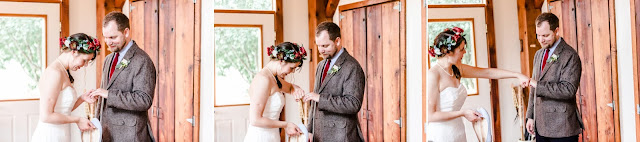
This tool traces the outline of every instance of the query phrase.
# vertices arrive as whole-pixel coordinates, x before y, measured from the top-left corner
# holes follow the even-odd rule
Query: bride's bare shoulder
[[[436,68],[432,68],[434,67],[430,68],[427,72],[427,77],[428,79],[426,80],[438,79],[440,76],[440,74]]]

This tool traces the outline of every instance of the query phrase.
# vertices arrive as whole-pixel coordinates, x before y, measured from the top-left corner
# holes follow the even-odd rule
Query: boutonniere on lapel
[[[547,62],[547,63],[554,62],[558,59],[558,55],[554,54],[553,54]]]
[[[340,67],[336,65],[335,65],[330,69],[329,74],[331,75],[335,73],[340,70]]]
[[[118,66],[118,69],[126,68],[130,62],[131,61],[129,61],[125,59],[123,59]]]

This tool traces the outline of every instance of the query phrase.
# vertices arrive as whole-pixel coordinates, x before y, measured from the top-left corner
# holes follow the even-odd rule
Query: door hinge
[[[135,6],[130,4],[129,3],[130,8],[130,12],[134,10],[135,8]]]
[[[397,5],[393,7],[395,8],[393,9],[399,10],[399,12],[402,11],[402,5],[401,7],[402,3],[403,2],[397,2]]]
[[[636,107],[637,113],[638,114],[640,115],[640,104],[637,104],[637,109]]]
[[[340,14],[340,18],[338,19],[343,20],[341,19],[345,18],[345,16]]]
[[[615,101],[614,101],[611,103],[607,104],[607,106],[611,107],[615,112]]]
[[[193,0],[194,5],[196,2],[197,4],[197,0]]]
[[[428,7],[428,3],[427,0],[424,0],[424,7]]]
[[[192,116],[191,118],[186,119],[186,121],[192,124],[192,127],[196,126],[195,125],[195,121],[194,123],[195,117],[196,116]]]
[[[402,118],[401,116],[398,120],[394,120],[394,122],[400,126],[401,129],[402,127]]]

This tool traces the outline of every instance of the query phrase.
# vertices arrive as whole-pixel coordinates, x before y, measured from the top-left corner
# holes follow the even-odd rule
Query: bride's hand
[[[92,91],[86,92],[84,94],[83,93],[81,97],[85,103],[86,101],[87,103],[92,104],[96,102],[97,98],[91,97],[90,94],[95,90],[90,90]]]
[[[529,83],[531,79],[528,77],[522,74],[519,74],[518,78],[521,86],[522,87],[524,88],[529,86]]]
[[[77,122],[76,123],[79,129],[83,132],[95,129],[95,127],[88,119],[84,118],[79,118],[81,119]]]
[[[464,117],[469,121],[471,122],[475,122],[481,119],[479,116],[482,115],[476,111],[472,110],[466,110],[462,113],[464,113]]]
[[[302,132],[297,125],[294,124],[289,122],[285,128],[285,132],[289,135],[292,136],[296,136],[300,134]]]
[[[300,86],[294,85],[293,85],[294,90],[292,94],[294,97],[296,101],[299,101],[304,97],[305,93],[304,95],[304,90],[299,87]]]

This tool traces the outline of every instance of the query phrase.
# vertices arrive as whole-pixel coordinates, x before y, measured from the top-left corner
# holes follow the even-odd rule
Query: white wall
[[[307,1],[297,0],[283,0],[283,36],[285,42],[291,42],[298,43],[304,45],[308,53],[310,48],[309,36],[308,13],[308,5]],[[316,69],[316,67],[309,64],[309,60],[305,60],[301,71],[294,73],[288,76],[294,75],[291,77],[287,77],[286,80],[301,87],[305,92],[309,92],[310,85],[309,78],[309,69]],[[285,121],[296,123],[296,124],[301,123],[301,120],[297,103],[292,96],[285,96],[286,100],[285,111]]]
[[[497,60],[498,68],[516,72],[521,72],[520,57],[520,50],[519,33],[517,9],[517,1],[511,0],[494,0],[494,14]],[[498,80],[500,100],[501,132],[502,140],[505,141],[515,141],[519,139],[519,123],[514,121],[516,114],[513,102],[513,97],[511,86],[513,84],[517,84],[517,80],[515,79]]]
[[[202,11],[201,20],[202,21],[201,26],[201,71],[204,74],[201,74],[201,81],[200,86],[201,90],[200,99],[200,116],[199,120],[200,129],[199,140],[205,142],[214,141],[215,136],[215,126],[214,119],[215,115],[213,110],[214,104],[214,97],[213,95],[215,91],[213,87],[214,81],[214,74],[206,72],[214,72],[214,56],[204,56],[208,53],[214,53],[214,41],[210,39],[214,39],[214,28],[214,13],[209,11],[213,11],[213,1],[203,0],[201,10]]]
[[[84,33],[97,39],[96,22],[96,0],[69,0],[69,35],[77,33]],[[75,72],[71,72],[71,73],[75,80],[74,87],[79,95],[85,92],[96,88],[96,62],[86,67],[81,69]],[[76,125],[72,123],[71,129],[71,133],[72,141],[76,142],[80,142],[80,132]],[[72,115],[79,116],[85,116],[85,103],[84,105],[79,106],[76,110],[72,112]]]
[[[617,46],[618,68],[619,101],[619,106],[621,137],[621,142],[632,142],[637,141],[636,138],[637,133],[635,126],[635,112],[634,97],[633,74],[632,45],[631,32],[625,29],[631,29],[631,21],[630,0],[615,0],[615,10]]]
[[[417,18],[418,17],[422,17],[422,0],[410,0],[406,2],[406,17],[416,17],[416,18],[406,18],[406,58],[407,93],[406,97],[407,109],[407,126],[406,131],[407,135],[406,138],[408,142],[415,142],[422,141],[422,133],[423,135],[422,122],[422,86],[422,52],[423,49],[422,44],[422,31],[421,33],[422,23],[421,18]]]

